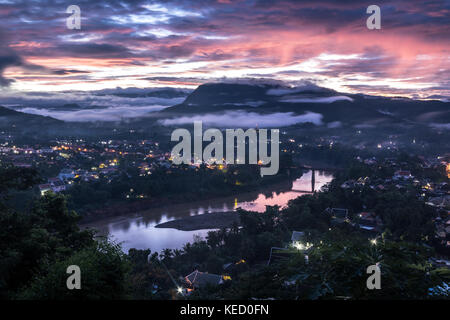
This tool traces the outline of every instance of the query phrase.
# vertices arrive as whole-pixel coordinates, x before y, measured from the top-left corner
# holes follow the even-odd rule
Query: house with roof
[[[381,231],[383,224],[380,217],[378,216],[373,212],[362,212],[358,214],[359,219],[358,222],[358,227],[361,229],[369,231],[377,231],[375,232]]]
[[[347,219],[348,217],[348,209],[340,208],[332,208],[331,211],[332,216],[338,218],[343,219]]]
[[[51,148],[42,148],[38,150],[38,153],[45,154],[53,153],[55,151]]]
[[[296,242],[302,240],[302,239],[304,236],[305,235],[304,232],[297,231],[293,231],[291,236],[291,240],[292,242]]]
[[[38,186],[41,196],[46,195],[44,194],[52,190],[50,184],[41,184]]]
[[[410,171],[404,170],[397,170],[394,174],[393,179],[396,180],[404,180],[413,179],[414,177],[411,173]]]
[[[431,206],[442,208],[450,208],[450,195],[444,195],[446,196],[434,197],[431,198],[425,203]]]
[[[291,242],[286,245],[286,247],[271,247],[269,257],[267,264],[268,265],[274,262],[281,260],[286,259],[297,253],[300,251],[306,252],[313,246],[312,243],[305,242],[305,233],[300,231],[293,231],[291,235]]]
[[[48,180],[51,185],[52,189],[53,192],[58,193],[66,190],[66,184],[58,178],[53,178]]]
[[[224,283],[224,276],[220,275],[212,274],[205,272],[201,272],[197,270],[195,270],[195,271],[184,277],[184,280],[187,285],[191,288],[199,288],[207,286],[216,286],[220,285]],[[227,280],[229,280],[229,277],[227,277]]]
[[[231,262],[225,264],[224,263],[222,267],[224,271],[231,272],[235,264]]]
[[[75,174],[73,170],[69,169],[62,169],[58,176],[59,179],[65,181],[63,180],[73,179],[75,176]]]
[[[342,183],[340,187],[343,189],[350,189],[355,187],[355,181],[353,180],[348,180],[343,183]]]
[[[331,222],[333,225],[340,224],[345,222],[349,222],[348,215],[348,209],[342,208],[327,208],[324,212],[331,215]]]
[[[275,247],[271,247],[270,252],[269,258],[267,264],[268,265],[269,265],[274,262],[281,260],[286,259],[292,256],[292,255],[295,251],[289,248]]]
[[[232,262],[225,263],[222,267],[225,273],[228,274],[239,272],[239,270],[245,270],[247,267],[246,262],[244,259],[240,259],[240,260],[234,263]]]

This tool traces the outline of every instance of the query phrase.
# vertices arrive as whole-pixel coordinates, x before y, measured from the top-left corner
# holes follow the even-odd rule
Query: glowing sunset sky
[[[349,0],[331,1],[272,1],[266,0],[120,1],[95,0],[45,1],[16,1],[0,0],[0,85],[3,90],[35,91],[86,90],[120,87],[153,87],[157,86],[194,87],[202,83],[224,77],[231,78],[253,77],[283,80],[291,83],[306,80],[344,92],[361,92],[370,94],[403,95],[414,97],[449,96],[450,34],[450,1],[388,1],[370,2]],[[368,30],[366,26],[366,7],[374,3],[381,7],[381,30]],[[66,8],[73,3],[81,8],[81,30],[69,30],[66,26]]]

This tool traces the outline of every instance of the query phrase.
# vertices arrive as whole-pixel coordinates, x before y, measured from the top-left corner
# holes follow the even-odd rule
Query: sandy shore
[[[172,228],[184,231],[191,231],[205,229],[217,229],[231,227],[235,223],[240,224],[240,220],[238,214],[235,212],[219,212],[215,213],[208,213],[175,220],[156,225],[155,228]]]

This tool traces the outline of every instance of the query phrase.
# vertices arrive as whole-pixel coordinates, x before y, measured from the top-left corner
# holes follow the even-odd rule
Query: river
[[[125,253],[131,248],[144,249],[150,248],[153,252],[159,252],[165,248],[176,249],[181,249],[185,243],[193,241],[194,234],[204,238],[209,230],[185,231],[163,228],[154,228],[158,224],[189,216],[202,214],[208,212],[225,212],[233,210],[239,207],[248,210],[260,212],[264,212],[266,205],[285,207],[290,200],[306,194],[312,190],[312,171],[308,171],[292,183],[292,187],[289,189],[268,191],[263,193],[254,192],[231,197],[193,202],[154,208],[131,215],[111,217],[85,224],[81,227],[95,228],[99,236],[107,236],[112,240],[121,243]],[[332,174],[324,172],[316,171],[314,188],[315,192],[333,179]]]

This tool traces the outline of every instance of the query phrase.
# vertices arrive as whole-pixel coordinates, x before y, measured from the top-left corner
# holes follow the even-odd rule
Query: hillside
[[[16,124],[29,124],[27,125],[39,124],[43,125],[48,124],[61,124],[64,122],[50,117],[25,113],[17,111],[1,106],[0,107],[0,122],[2,126],[6,126]],[[9,123],[5,123],[6,120]]]
[[[60,133],[65,132],[67,126],[65,122],[49,117],[37,115],[29,114],[13,110],[0,106],[0,130],[6,132],[20,134],[18,135],[33,137],[45,135],[52,135],[56,133]]]
[[[404,98],[391,98],[375,96],[369,96],[358,94],[346,94],[312,85],[294,88],[271,84],[260,84],[256,85],[248,84],[213,83],[201,85],[185,99],[183,103],[166,109],[161,113],[166,114],[170,113],[174,115],[187,114],[201,114],[241,110],[263,114],[279,112],[292,112],[299,115],[311,112],[322,114],[324,123],[339,122],[345,124],[360,125],[383,124],[387,125],[400,123],[411,124],[445,124],[450,123],[450,103],[436,100],[423,101]]]

